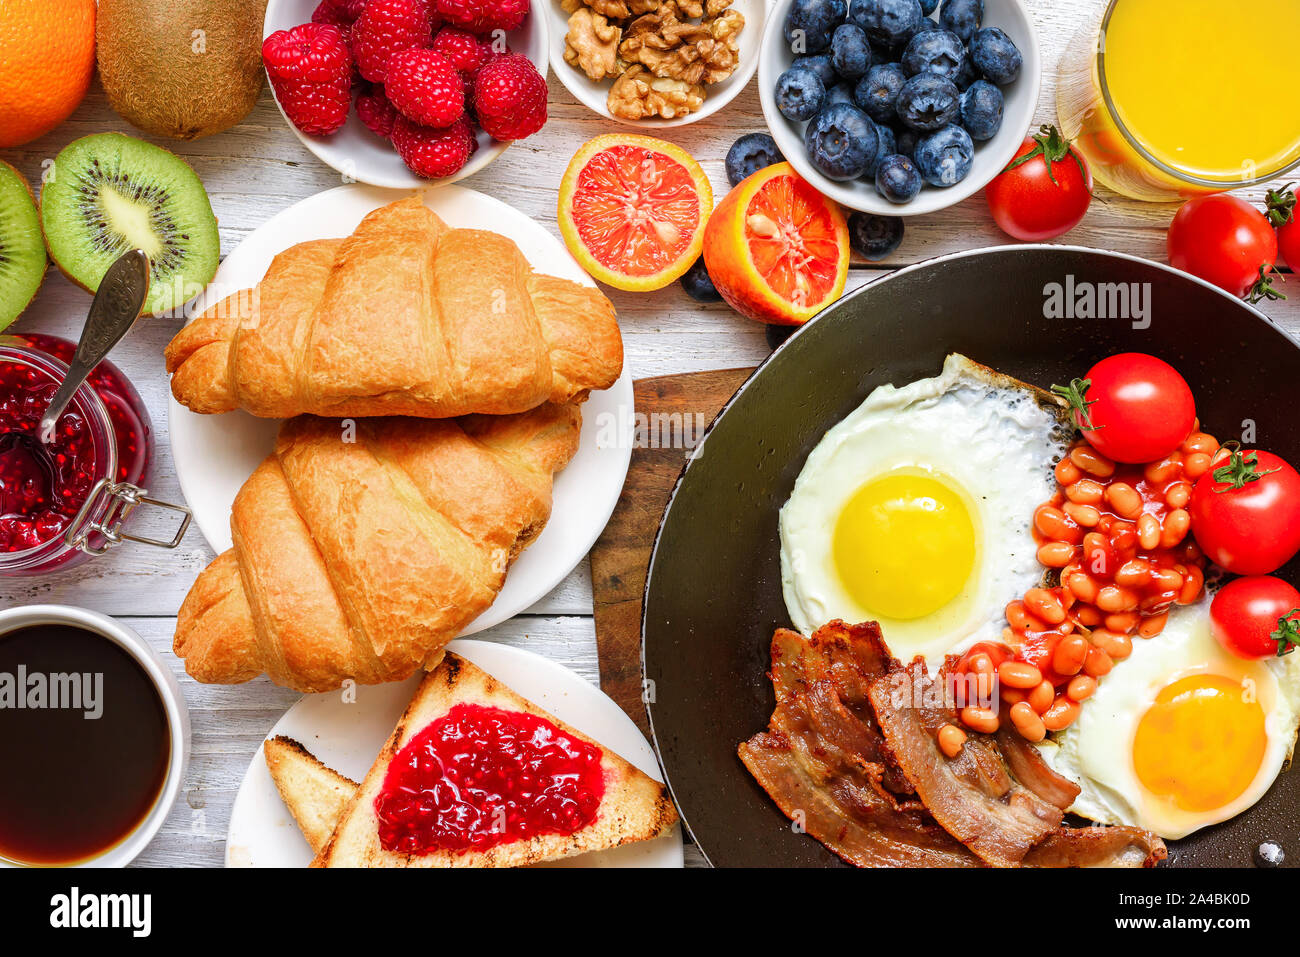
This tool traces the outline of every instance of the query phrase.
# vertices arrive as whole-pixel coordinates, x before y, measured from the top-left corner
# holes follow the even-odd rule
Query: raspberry
[[[351,26],[360,15],[365,5],[365,0],[322,0],[311,16],[311,22],[316,23],[336,25],[342,28]]]
[[[530,0],[433,0],[434,10],[445,22],[477,34],[489,33],[496,30],[509,31],[519,27],[529,12]]]
[[[273,33],[264,41],[262,50],[264,62],[278,100],[290,122],[302,132],[315,135],[325,135],[337,131],[346,121],[351,102],[352,63],[346,42],[339,26],[309,23]]]
[[[464,114],[464,86],[460,75],[452,64],[440,53],[426,49],[410,49],[394,54],[388,61],[385,92],[392,104],[408,118],[421,125],[435,127],[445,127],[459,119]]]
[[[398,112],[386,95],[382,86],[374,85],[359,93],[356,102],[357,113],[365,126],[378,136],[385,139],[391,139],[392,129]]]
[[[392,141],[402,159],[410,169],[422,177],[439,178],[450,176],[462,169],[475,150],[477,145],[468,121],[463,118],[449,126],[441,129],[420,126],[399,113],[392,128]]]
[[[363,13],[353,26],[351,40],[353,54],[363,77],[374,82],[384,82],[386,78],[386,65],[392,54],[413,48],[427,48],[431,42],[432,31],[426,8],[422,0],[368,0]]]
[[[522,139],[536,132],[545,124],[547,117],[547,83],[528,58],[520,53],[496,57],[481,68],[475,82],[474,107],[480,124],[487,133],[497,140],[506,141]]]
[[[491,52],[491,46],[473,34],[451,26],[443,26],[433,38],[432,49],[443,55],[456,69],[464,73],[473,74],[486,63]]]

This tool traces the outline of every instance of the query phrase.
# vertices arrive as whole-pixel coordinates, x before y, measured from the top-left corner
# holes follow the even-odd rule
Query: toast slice
[[[282,735],[266,741],[263,746],[266,762],[272,778],[281,796],[314,853],[319,854],[328,841],[359,785],[323,764],[300,743]]]
[[[334,833],[313,862],[312,867],[503,867],[524,866],[658,837],[677,822],[677,813],[663,786],[612,752],[525,699],[465,659],[448,652],[439,666],[425,677],[368,774],[349,803]],[[564,732],[601,750],[606,790],[592,823],[571,834],[544,834],[481,850],[460,852],[439,850],[418,855],[387,851],[380,843],[374,801],[382,788],[390,763],[403,747],[430,723],[463,702],[529,713],[553,723]]]

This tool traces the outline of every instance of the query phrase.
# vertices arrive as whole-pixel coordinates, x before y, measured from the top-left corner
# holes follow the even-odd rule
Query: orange
[[[688,153],[673,144],[643,135],[618,133],[599,136],[584,144],[571,160],[561,184],[558,203],[558,225],[568,248],[593,278],[621,290],[648,291],[665,287],[685,273],[700,255],[703,232],[713,204],[712,190],[702,168]]]
[[[0,148],[22,145],[54,129],[74,111],[85,95],[95,68],[95,0],[5,0],[0,3]]]
[[[847,224],[840,208],[799,177],[788,163],[779,163],[756,172],[734,187],[716,208],[706,227],[703,249],[706,268],[717,289],[732,308],[751,319],[771,324],[800,325],[841,296],[847,280],[850,252]]]

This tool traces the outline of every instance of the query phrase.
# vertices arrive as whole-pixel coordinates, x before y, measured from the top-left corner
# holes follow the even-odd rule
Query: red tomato
[[[1220,589],[1213,599],[1210,610],[1212,631],[1216,639],[1229,652],[1242,658],[1258,658],[1288,654],[1300,643],[1300,592],[1283,580],[1270,576],[1255,576],[1235,579]]]
[[[1188,200],[1176,213],[1168,231],[1167,246],[1170,265],[1199,277],[1240,298],[1255,302],[1262,298],[1277,299],[1283,295],[1270,285],[1279,247],[1277,238],[1266,216],[1252,205],[1237,197],[1225,194],[1217,194]]]
[[[1212,469],[1200,478],[1194,488],[1189,507],[1191,526],[1197,542],[1210,560],[1226,570],[1243,575],[1265,575],[1282,566],[1300,550],[1300,474],[1280,457],[1264,451],[1242,451],[1230,442],[1221,449]]]
[[[1268,218],[1271,224],[1275,226],[1280,258],[1295,272],[1300,271],[1300,222],[1295,215],[1296,195],[1289,187],[1284,187],[1280,190],[1271,190],[1267,193]]]
[[[1075,421],[1093,447],[1108,458],[1121,463],[1146,463],[1160,460],[1175,451],[1191,432],[1195,422],[1195,406],[1191,391],[1185,380],[1171,365],[1156,357],[1140,353],[1122,353],[1104,359],[1092,367],[1085,378],[1073,380],[1069,387],[1053,386],[1052,391],[1066,398],[1075,409]]]
[[[1039,241],[1055,237],[1069,231],[1082,220],[1090,204],[1093,179],[1084,159],[1054,127],[1042,126],[1038,134],[1025,139],[1016,157],[984,190],[991,214],[998,226],[1009,235],[1021,241]]]

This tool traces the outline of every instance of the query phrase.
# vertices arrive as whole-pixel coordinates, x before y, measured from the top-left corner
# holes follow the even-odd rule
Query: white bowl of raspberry
[[[486,167],[514,141],[535,132],[545,121],[548,36],[546,17],[524,0],[268,0],[264,23],[264,63],[278,107],[303,145],[347,181],[405,190],[461,180]]]

